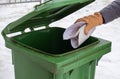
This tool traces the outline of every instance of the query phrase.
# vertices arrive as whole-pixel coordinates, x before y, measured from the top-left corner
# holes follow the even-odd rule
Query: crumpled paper
[[[69,40],[69,38],[71,42],[70,42],[72,47],[75,48],[77,48],[89,38],[93,32],[94,32],[95,28],[91,29],[87,35],[84,33],[84,30],[86,26],[86,23],[84,22],[78,22],[74,24],[67,28],[63,34],[63,40]]]

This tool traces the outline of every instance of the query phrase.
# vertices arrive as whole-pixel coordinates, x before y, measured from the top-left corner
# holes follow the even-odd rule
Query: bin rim
[[[34,11],[31,12],[17,20],[7,25],[7,27],[2,31],[2,35],[5,36],[7,35],[5,34],[9,34],[17,32],[22,32],[22,33],[28,28],[32,30],[30,31],[34,31],[34,28],[40,27],[44,26],[49,27],[49,24],[53,22],[61,19],[74,12],[88,4],[94,1],[95,0],[50,0],[42,4],[36,5]],[[80,5],[82,6],[77,7],[75,6]],[[65,14],[62,13],[65,12]]]
[[[59,56],[64,56],[72,53],[79,50],[82,50],[95,45],[99,43],[101,41],[99,39],[93,36],[91,36],[88,38],[93,40],[95,41],[87,45],[85,45],[83,46],[84,43],[80,46],[78,48],[71,50],[73,51],[68,51],[64,53],[63,51],[61,55],[61,53],[59,54],[52,54],[48,52],[41,50],[31,47],[30,46],[25,44],[18,41],[13,38],[9,38],[11,39],[9,40],[17,45],[19,45],[26,48],[30,50],[32,50],[36,52],[37,52],[50,56],[57,57],[55,56],[59,57],[57,56],[61,57]],[[55,27],[51,27],[47,29],[53,29],[53,28],[56,29],[63,29],[65,28]],[[46,30],[46,29],[42,29],[45,30]],[[39,30],[38,29],[38,31],[39,31]],[[32,32],[31,31],[31,33],[32,33]],[[26,34],[27,34],[27,33],[26,32]],[[19,36],[20,36],[20,35],[19,34]]]

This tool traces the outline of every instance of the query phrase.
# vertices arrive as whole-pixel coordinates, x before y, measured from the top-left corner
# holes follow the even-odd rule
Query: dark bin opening
[[[19,45],[22,45],[26,47],[36,51],[40,51],[42,53],[41,51],[43,51],[43,53],[55,55],[57,54],[61,54],[74,50],[76,50],[72,48],[70,44],[70,40],[63,40],[63,36],[62,36],[65,29],[56,27],[53,27],[49,28],[36,31],[31,32],[16,36],[10,39],[14,42],[19,43]],[[82,44],[79,48],[83,48],[84,47],[95,43],[98,42],[98,39],[93,37],[90,37],[89,39]]]

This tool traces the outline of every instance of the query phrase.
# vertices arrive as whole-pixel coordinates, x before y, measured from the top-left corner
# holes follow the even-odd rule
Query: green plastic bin
[[[78,48],[77,49],[73,49],[70,44],[70,40],[65,41],[62,38],[63,33],[65,29],[64,28],[56,27],[49,27],[49,24],[62,18],[68,15],[94,1],[95,0],[51,0],[47,2],[36,6],[34,11],[24,16],[16,21],[9,24],[2,32],[2,34],[5,40],[6,47],[12,49],[12,61],[14,66],[15,72],[15,79],[94,79],[96,65],[101,57],[105,54],[111,51],[111,42],[99,38],[93,37],[91,37],[86,41]],[[21,32],[21,34],[16,36],[8,37],[8,34],[16,33],[17,32]],[[43,26],[47,27],[45,29],[35,30],[33,29],[38,27],[42,27]],[[29,32],[24,32],[25,28],[26,30],[28,28],[32,30]]]

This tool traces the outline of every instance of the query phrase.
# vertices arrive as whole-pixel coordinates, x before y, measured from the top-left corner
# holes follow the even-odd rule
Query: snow
[[[103,56],[101,60],[100,60],[98,65],[96,69],[95,79],[120,79],[120,56],[120,48],[120,35],[119,37],[120,31],[120,19],[117,19],[107,24],[102,25],[98,27],[92,35],[94,36],[108,40],[112,42],[112,51],[108,54]],[[24,15],[28,13],[34,9],[34,5],[39,4],[37,3],[32,3],[26,4],[25,2],[25,4],[7,5],[0,5],[0,33],[6,26],[6,25],[10,23]],[[68,16],[61,20],[51,24],[51,26],[58,26],[67,28],[68,27],[78,18],[88,15],[100,10],[112,2],[114,0],[96,0],[96,1],[89,5],[74,13]],[[14,69],[12,64],[11,51],[10,49],[6,48],[4,44],[4,40],[1,34],[0,37],[0,79],[15,79],[14,76]]]

